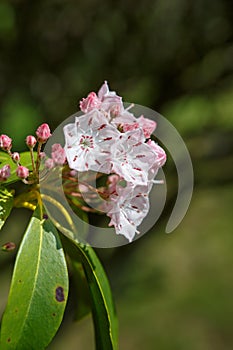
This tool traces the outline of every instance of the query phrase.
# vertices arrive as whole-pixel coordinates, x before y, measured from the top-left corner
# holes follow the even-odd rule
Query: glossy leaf
[[[93,249],[89,246],[82,245],[62,235],[61,236],[64,248],[72,259],[76,262],[78,260],[82,262],[88,283],[90,292],[92,308],[93,319],[95,330],[96,350],[118,350],[118,327],[114,304],[110,287],[106,274],[98,258]]]
[[[0,152],[0,165],[1,167],[7,164],[9,164],[11,169],[11,175],[5,182],[4,180],[4,184],[8,184],[13,183],[20,180],[17,176],[16,174],[16,170],[17,166],[12,160],[10,156],[6,153],[4,152]],[[32,167],[31,156],[29,151],[25,152],[20,153],[20,164],[26,167],[30,170],[32,170]],[[34,152],[34,157],[36,157],[36,152]]]
[[[69,259],[71,274],[72,290],[74,290],[74,304],[75,308],[74,313],[74,320],[77,321],[81,319],[91,312],[90,300],[89,289],[87,281],[83,267],[81,263],[77,260],[77,256],[75,256],[75,259]],[[59,193],[54,192],[54,187],[56,190],[56,186],[53,186],[54,182],[52,182],[49,187],[49,192],[46,193],[46,197],[42,195],[43,200],[46,205],[47,212],[52,219],[55,226],[60,230],[69,236],[70,236],[70,231],[66,230],[61,224],[62,221],[61,218],[66,220],[67,217],[64,217],[64,211],[61,211],[61,207],[60,204],[63,200],[59,197]],[[72,203],[70,203],[72,209],[82,220],[78,221],[78,232],[82,232],[83,235],[87,234],[88,225],[84,225],[85,222],[88,222],[88,218],[87,214],[78,208]],[[60,221],[59,223],[53,216],[52,213],[59,213]],[[72,220],[70,216],[68,220]],[[69,215],[68,211],[66,215]]]
[[[10,213],[13,206],[14,197],[13,196],[13,192],[11,191],[9,191],[5,188],[0,188],[0,229],[1,229]]]
[[[39,208],[37,208],[30,222],[23,239],[17,256],[7,306],[3,316],[2,323],[0,349],[3,350],[8,349],[29,350],[33,349],[40,350],[45,349],[57,331],[62,320],[68,295],[68,276],[66,263],[59,236],[56,229],[50,220],[41,220]]]

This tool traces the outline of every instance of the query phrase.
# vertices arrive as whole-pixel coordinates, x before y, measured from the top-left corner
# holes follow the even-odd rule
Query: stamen
[[[134,107],[136,105],[133,103],[129,105],[125,110],[127,111]]]

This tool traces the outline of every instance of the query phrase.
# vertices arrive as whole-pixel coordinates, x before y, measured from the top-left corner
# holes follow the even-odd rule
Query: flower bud
[[[29,175],[29,169],[23,166],[18,166],[18,168],[16,170],[16,174],[19,178],[24,179],[28,177]]]
[[[45,167],[48,169],[52,169],[54,166],[55,165],[53,159],[49,158],[45,161]]]
[[[10,138],[6,135],[2,134],[0,137],[0,147],[5,150],[8,151],[11,149],[12,145],[12,139]]]
[[[45,152],[40,152],[39,155],[39,159],[41,160],[45,158],[46,156]]]
[[[9,252],[15,249],[16,248],[16,244],[13,242],[8,242],[1,246],[2,251]]]
[[[36,146],[37,141],[35,137],[31,135],[28,135],[26,138],[26,145],[30,148],[34,148],[35,144]]]
[[[83,98],[80,102],[80,108],[82,112],[87,113],[94,109],[95,108],[99,108],[101,104],[101,102],[97,96],[95,92],[91,92],[87,97],[88,98]]]
[[[70,170],[69,176],[70,175],[72,177],[76,177],[78,174],[79,173],[75,170]]]
[[[65,151],[60,144],[53,144],[52,147],[52,154],[51,152],[52,158],[55,164],[59,165],[63,165],[64,164],[66,160],[66,156]]]
[[[37,138],[38,136],[38,141],[41,143],[45,143],[51,135],[50,129],[48,125],[49,124],[43,123],[45,124],[40,125],[37,130],[36,132]]]
[[[10,177],[10,165],[7,165],[3,166],[0,170],[0,182],[5,181]]]
[[[12,160],[16,163],[18,163],[20,160],[20,156],[18,152],[14,152],[11,157],[12,157]]]

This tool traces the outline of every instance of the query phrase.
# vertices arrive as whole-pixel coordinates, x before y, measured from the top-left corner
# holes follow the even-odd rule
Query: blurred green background
[[[233,232],[232,227],[233,171],[232,140],[233,120],[233,3],[229,0],[153,0],[135,1],[131,0],[107,1],[87,0],[83,1],[45,0],[0,0],[0,133],[6,133],[13,138],[15,152],[25,149],[23,140],[36,129],[40,123],[47,122],[53,130],[66,118],[77,111],[78,101],[90,91],[96,91],[105,79],[126,101],[141,104],[156,110],[173,123],[185,141],[192,157],[195,176],[195,189],[189,211],[180,226],[171,234],[164,234],[165,226],[174,203],[177,178],[174,165],[170,156],[164,170],[168,181],[168,199],[164,214],[151,232],[130,245],[112,250],[97,250],[108,273],[116,303],[120,326],[120,350],[187,350],[228,350],[233,348]],[[68,306],[64,323],[49,349],[54,350],[94,349],[93,329],[90,316],[79,323],[72,323],[73,305],[71,300]],[[2,313],[6,302],[15,254],[0,252],[1,281],[0,286],[0,313]],[[9,220],[0,237],[0,244],[13,240],[19,242],[30,213],[18,210],[13,221]]]

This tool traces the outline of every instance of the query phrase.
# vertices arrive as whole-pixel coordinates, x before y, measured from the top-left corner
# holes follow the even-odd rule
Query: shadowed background
[[[174,165],[170,156],[164,169],[168,183],[168,201],[163,215],[152,231],[131,245],[111,250],[97,250],[108,273],[116,303],[120,325],[120,349],[173,350],[227,350],[233,348],[233,302],[232,298],[233,286],[232,269],[233,265],[232,204],[233,187],[232,183],[233,77],[233,3],[227,0],[206,0],[188,1],[182,0],[106,1],[88,0],[84,1],[40,0],[34,1],[18,0],[0,2],[0,133],[8,134],[14,141],[13,151],[25,150],[24,138],[35,131],[39,124],[46,122],[54,129],[66,118],[77,111],[79,100],[91,91],[97,91],[104,80],[127,101],[147,106],[164,115],[177,129],[186,143],[193,161],[195,177],[195,190],[190,208],[181,225],[170,236],[163,233],[175,199],[177,179]],[[79,323],[73,323],[73,301],[68,306],[64,324],[49,349],[94,349],[93,329],[90,316]],[[0,236],[0,244],[13,240],[19,243],[30,213],[18,210],[13,221],[9,220]],[[0,253],[0,311],[2,314],[6,301],[15,254]]]

